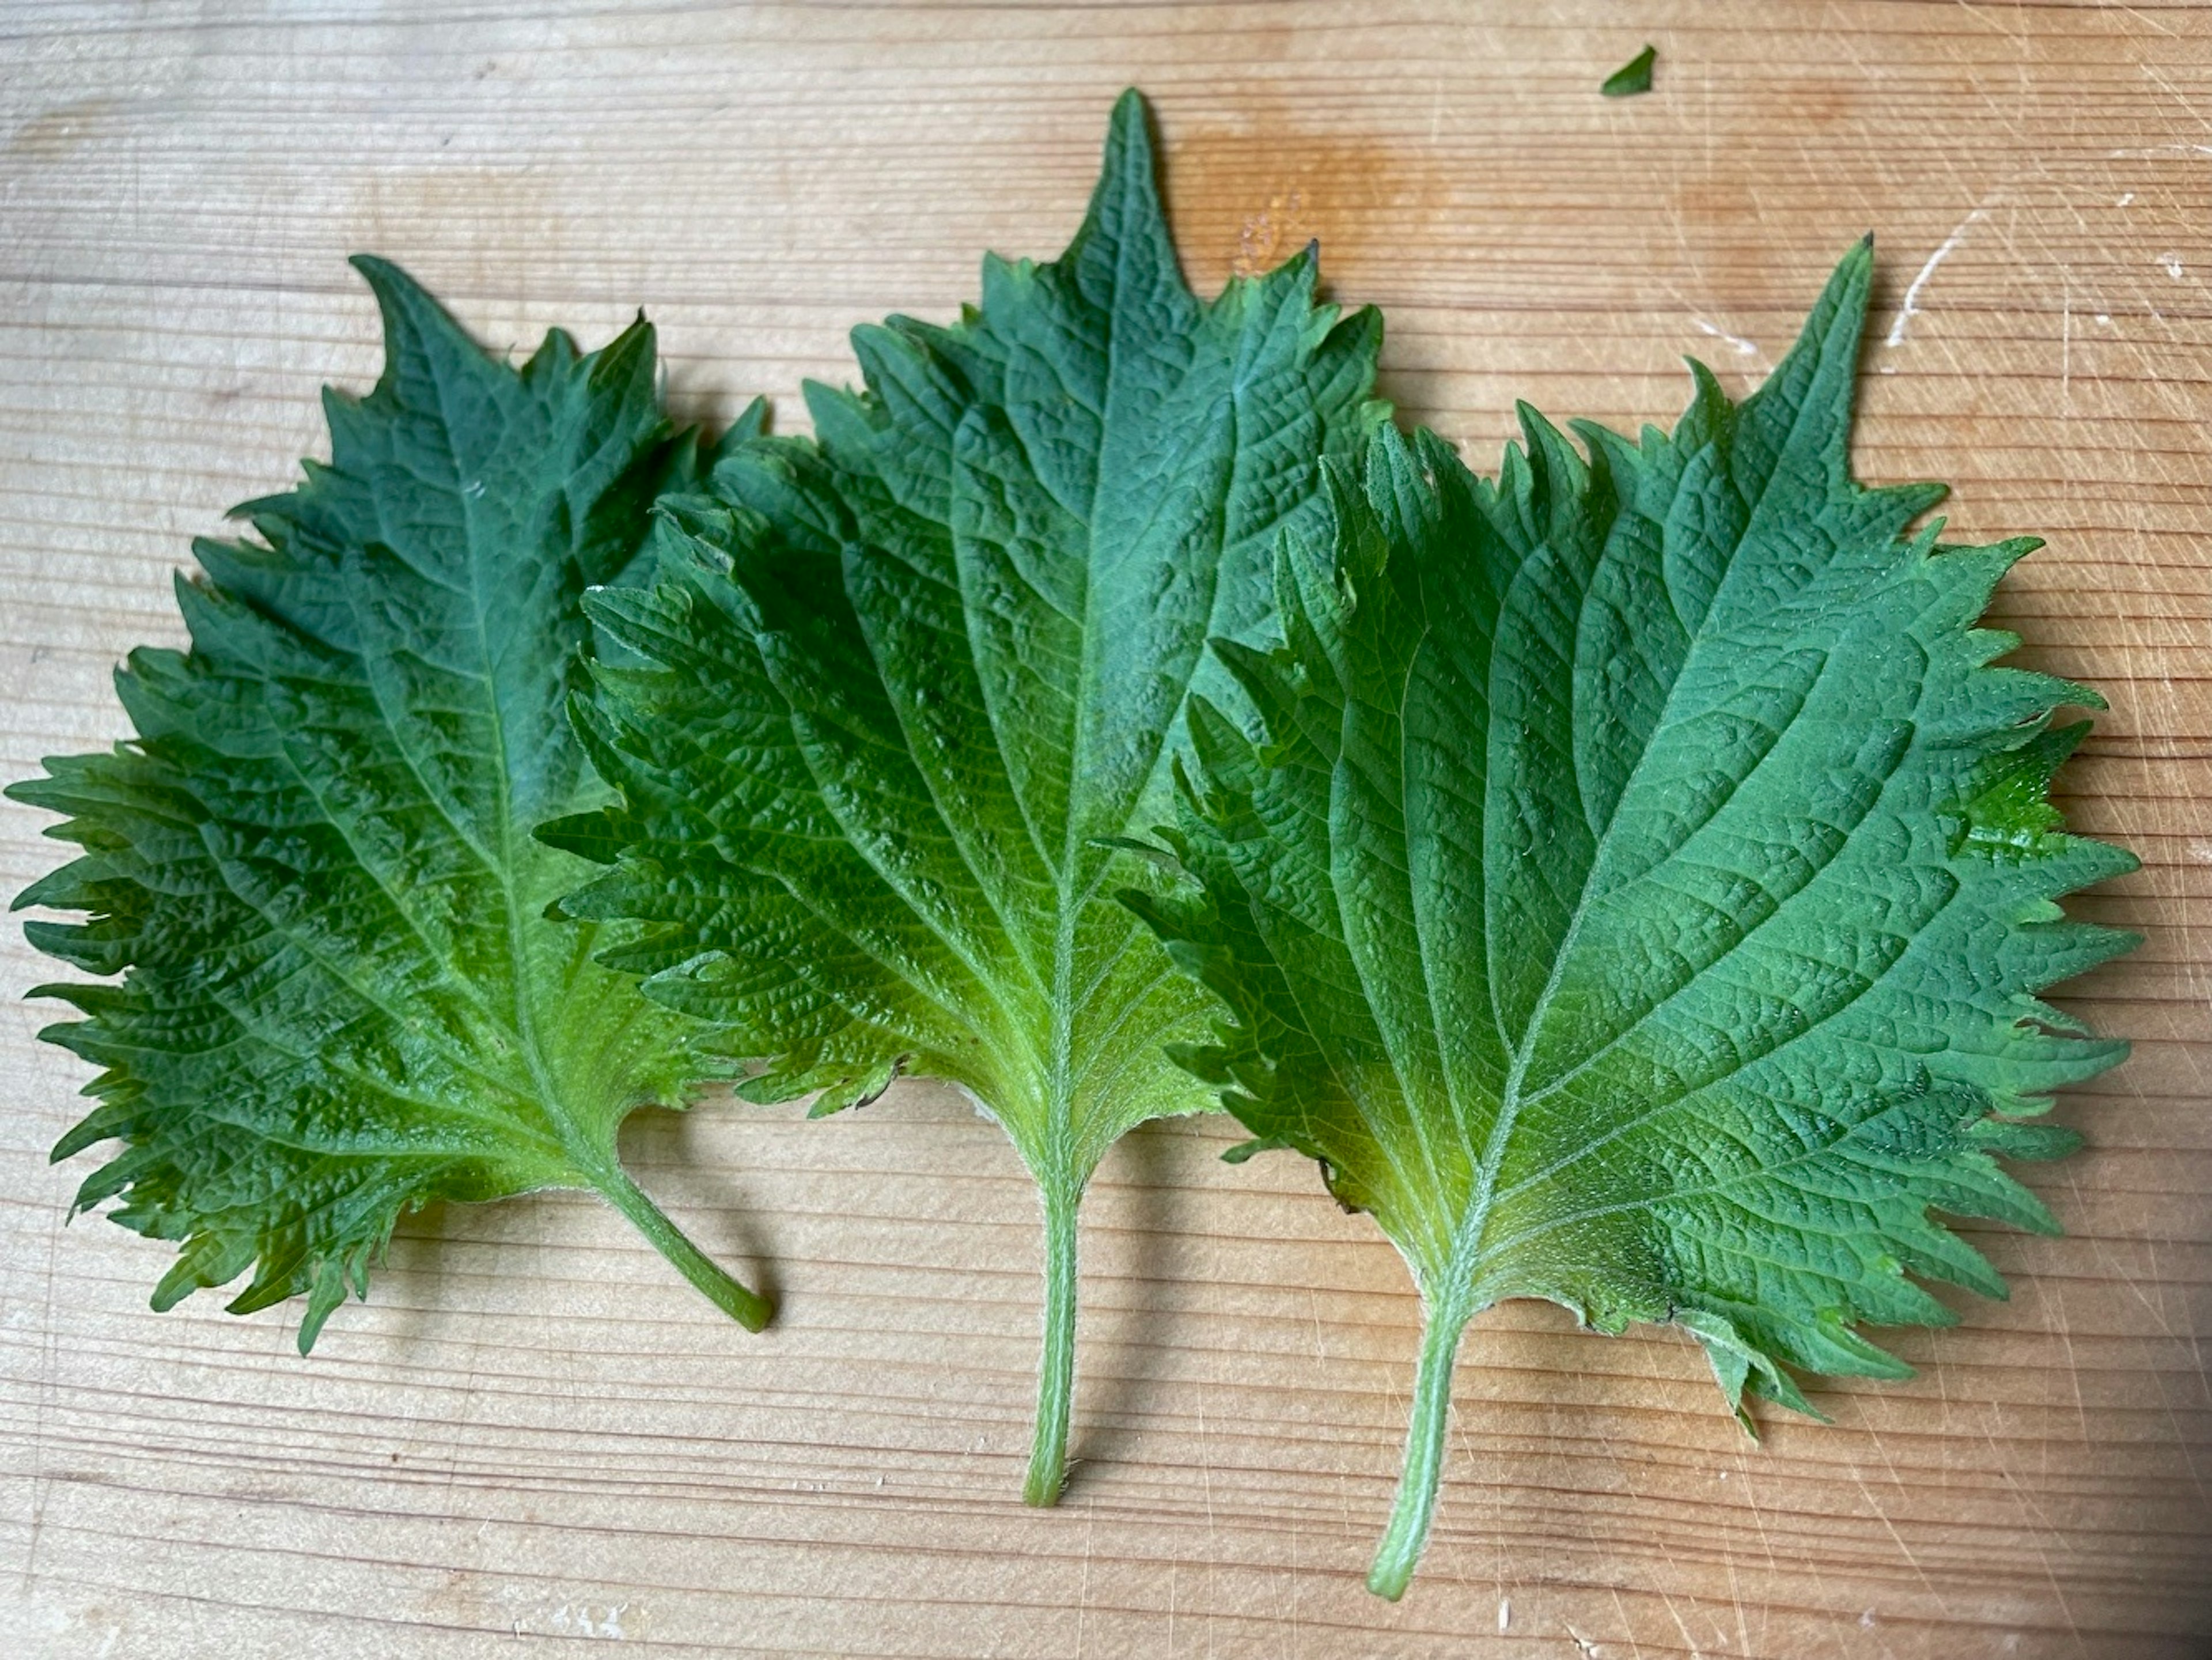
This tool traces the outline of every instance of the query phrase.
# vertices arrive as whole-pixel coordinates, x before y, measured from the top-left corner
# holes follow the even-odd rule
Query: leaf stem
[[[1462,1306],[1430,1306],[1419,1359],[1402,1473],[1391,1516],[1366,1582],[1370,1591],[1395,1602],[1404,1594],[1425,1544],[1438,1488],[1449,1413],[1452,1377],[1457,1347],[1469,1316]]]
[[[611,1158],[592,1172],[594,1184],[604,1197],[628,1219],[692,1285],[750,1332],[763,1330],[774,1313],[770,1303],[738,1281],[696,1246],[631,1179],[617,1161]]]
[[[1077,1224],[1080,1190],[1048,1180],[1039,1186],[1044,1213],[1045,1256],[1044,1328],[1033,1442],[1024,1497],[1029,1506],[1050,1506],[1057,1503],[1065,1485],[1074,1367],[1074,1339],[1077,1307]]]

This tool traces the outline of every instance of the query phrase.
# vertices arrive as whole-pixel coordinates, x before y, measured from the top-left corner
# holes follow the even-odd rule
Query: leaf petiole
[[[1024,1504],[1042,1508],[1057,1504],[1066,1479],[1066,1446],[1071,1415],[1078,1283],[1077,1260],[1079,1190],[1060,1182],[1046,1181],[1039,1187],[1044,1214],[1045,1250],[1044,1329],[1032,1448],[1024,1494]]]
[[[594,1188],[645,1236],[689,1282],[751,1333],[763,1330],[773,1316],[773,1304],[742,1284],[704,1254],[629,1177],[618,1163],[610,1158],[588,1172]]]
[[[1472,1311],[1455,1304],[1429,1306],[1417,1368],[1414,1391],[1401,1477],[1386,1530],[1366,1580],[1370,1591],[1395,1602],[1406,1591],[1425,1544],[1438,1489],[1449,1414],[1452,1379],[1457,1347]]]

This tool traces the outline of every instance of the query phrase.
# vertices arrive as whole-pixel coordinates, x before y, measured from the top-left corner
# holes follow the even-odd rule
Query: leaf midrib
[[[1059,914],[1055,921],[1050,1022],[1050,1049],[1045,1103],[1044,1148],[1056,1176],[1070,1171],[1076,1161],[1073,1064],[1073,1027],[1077,1016],[1071,993],[1079,913],[1073,887],[1080,848],[1076,838],[1080,818],[1077,788],[1089,775],[1085,762],[1091,724],[1085,717],[1097,695],[1099,654],[1097,628],[1097,532],[1100,505],[1104,488],[1106,435],[1113,431],[1121,391],[1119,352],[1122,303],[1131,249],[1127,226],[1133,168],[1125,173],[1115,252],[1113,299],[1105,311],[1105,370],[1099,453],[1093,457],[1091,486],[1085,526],[1085,574],[1079,674],[1070,712],[1074,727],[1068,750],[1070,772],[1054,883]],[[1028,443],[1014,428],[1026,461]]]
[[[1477,1184],[1454,1231],[1448,1274],[1454,1285],[1471,1282],[1476,1264],[1485,1254],[1482,1243],[1497,1198],[1496,1182],[1521,1110],[1528,1098],[1522,1093],[1535,1045],[1569,958],[1591,910],[1590,891],[1621,818],[1620,805],[1632,792],[1658,733],[1669,727],[1683,671],[1737,569],[1742,550],[1752,537],[1775,481],[1781,477],[1798,433],[1797,417],[1802,413],[1801,404],[1783,441],[1775,447],[1774,459],[1743,517],[1742,527],[1729,544],[1723,573],[1696,631],[1686,630],[1686,642],[1681,659],[1669,681],[1662,709],[1638,754],[1637,763],[1617,798],[1603,831],[1595,838],[1589,863],[1583,873],[1568,928],[1554,954],[1547,976],[1513,1049],[1513,1057],[1500,1097],[1498,1111],[1477,1167]],[[1605,541],[1592,568],[1592,581],[1610,553],[1614,530],[1626,507],[1616,483],[1614,516],[1607,524]],[[1589,593],[1587,584],[1577,602],[1573,643],[1578,647]],[[1524,560],[1500,605],[1500,621],[1510,614],[1510,589],[1527,575],[1530,564]],[[1768,386],[1764,384],[1739,410],[1730,432],[1755,405]],[[1730,948],[1730,954],[1773,919],[1770,915]],[[1570,733],[1578,728],[1578,711],[1570,704]],[[1578,799],[1582,794],[1579,775],[1574,781]],[[1791,724],[1802,714],[1802,700]],[[1763,755],[1752,769],[1764,764],[1767,757]],[[1569,683],[1571,700],[1575,683],[1571,674]],[[1662,582],[1668,593],[1672,604],[1672,585]],[[1489,733],[1486,726],[1483,738],[1486,745]]]
[[[470,559],[470,594],[496,765],[498,859],[492,873],[500,891],[507,933],[515,1018],[513,1029],[542,1109],[574,1168],[595,1187],[604,1187],[613,1149],[586,1139],[585,1125],[556,1085],[539,1038],[531,996],[538,965],[524,936],[516,872],[512,763],[489,633],[484,582],[489,554],[480,535],[477,500],[489,500],[491,492],[480,489],[472,500],[449,436],[458,429],[448,400],[447,380],[437,376],[441,440],[453,465],[454,496],[460,502]],[[496,453],[514,430],[512,415],[502,399],[500,442],[488,447]],[[544,410],[549,429],[556,429],[552,410]],[[530,391],[519,382],[514,391]]]
[[[1111,974],[1110,961],[1097,970],[1091,988],[1079,996],[1074,987],[1082,938],[1112,860],[1105,858],[1085,873],[1079,831],[1085,817],[1080,786],[1090,773],[1085,763],[1091,724],[1083,716],[1096,700],[1099,660],[1096,538],[1101,499],[1109,483],[1103,466],[1094,464],[1090,500],[1085,519],[1085,575],[1081,627],[1080,668],[1075,695],[1070,701],[1071,739],[1060,857],[1051,862],[1055,910],[1051,977],[1047,987],[1048,1031],[1047,1054],[1034,1057],[1043,1088],[1039,1105],[1043,1117],[1036,1147],[1050,1174],[1064,1178],[1082,1158],[1075,1110],[1082,1085],[1101,1081],[1095,1076],[1078,1076],[1073,1054],[1076,1031],[1098,981]],[[1124,234],[1116,240],[1113,277],[1115,301],[1105,307],[1105,398],[1097,414],[1103,433],[1115,427],[1121,384],[1118,374],[1122,298],[1127,286],[1133,239]],[[1237,404],[1233,384],[1227,396],[1229,475],[1222,498],[1224,530],[1212,546],[1215,581],[1210,588],[1207,633],[1220,605],[1219,567],[1226,548],[1226,508],[1243,457],[1237,437]],[[1018,426],[1009,421],[1007,429],[1035,476],[1042,477],[1028,454],[1028,441]],[[1039,842],[1025,799],[1018,788],[1012,793],[1034,846]],[[1128,947],[1160,949],[1143,930],[1127,930]],[[1011,936],[1015,933],[970,861],[969,869]],[[983,709],[1004,754],[1006,740],[995,711],[987,699]],[[1155,774],[1168,736],[1163,730],[1155,744],[1147,781]],[[1104,1076],[1110,1080],[1126,1071],[1132,1057],[1124,1054]],[[967,635],[971,664],[981,684],[984,666],[975,660],[973,630]],[[1131,1003],[1139,1006],[1157,988],[1164,976],[1157,976]],[[1200,329],[1211,321],[1214,307],[1199,304],[1196,315]],[[1200,649],[1183,678],[1182,693],[1187,699],[1191,677],[1203,654]],[[1125,186],[1123,210],[1127,219],[1130,186]],[[1124,1009],[1114,1024],[1124,1022],[1130,1011]]]

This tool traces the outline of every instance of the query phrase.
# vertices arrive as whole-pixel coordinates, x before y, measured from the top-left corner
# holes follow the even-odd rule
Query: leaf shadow
[[[574,1218],[562,1215],[576,1198],[597,1198],[562,1190],[516,1195],[480,1206],[437,1200],[401,1216],[373,1273],[369,1300],[383,1336],[398,1347],[412,1348],[439,1338],[441,1323],[479,1314],[456,1262],[475,1250],[495,1256],[478,1272],[530,1274],[538,1265],[507,1260],[507,1253],[556,1251]],[[704,1253],[774,1304],[781,1302],[774,1256],[757,1222],[752,1195],[734,1176],[736,1162],[710,1146],[715,1128],[705,1121],[722,1103],[712,1097],[689,1113],[649,1107],[635,1111],[623,1127],[619,1143],[622,1163],[633,1177]],[[653,1247],[623,1225],[634,1248],[651,1253]],[[677,1279],[675,1268],[656,1260],[653,1270]],[[353,1324],[341,1308],[332,1320]]]
[[[1067,1494],[1078,1494],[1093,1480],[1092,1465],[1103,1472],[1126,1461],[1147,1432],[1146,1420],[1168,1378],[1171,1355],[1188,1338],[1182,1329],[1192,1313],[1182,1291],[1185,1213],[1190,1200],[1188,1158],[1172,1124],[1156,1121],[1126,1134],[1109,1153],[1085,1202],[1084,1273]],[[1115,1296],[1102,1295],[1101,1268],[1113,1278]]]
[[[318,1349],[340,1331],[366,1327],[362,1315],[372,1311],[380,1339],[400,1351],[416,1350],[433,1338],[438,1323],[467,1311],[453,1299],[454,1288],[450,1260],[458,1240],[455,1213],[465,1207],[434,1198],[420,1207],[402,1213],[373,1266],[366,1310],[352,1298],[333,1312]],[[283,1305],[295,1329],[305,1310],[304,1301],[295,1298]]]

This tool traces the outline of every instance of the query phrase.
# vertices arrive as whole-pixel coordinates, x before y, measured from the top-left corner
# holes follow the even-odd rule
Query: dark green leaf
[[[673,435],[655,398],[653,332],[642,321],[590,356],[556,331],[520,372],[480,351],[421,289],[388,264],[361,259],[386,321],[387,366],[368,398],[325,398],[333,453],[296,490],[237,508],[261,540],[198,544],[204,577],[178,585],[192,649],[134,651],[117,684],[139,736],[107,754],[58,758],[9,794],[68,816],[51,833],[85,850],[16,901],[90,914],[86,923],[27,922],[32,943],[85,971],[122,981],[45,987],[88,1017],[44,1034],[105,1068],[88,1088],[103,1104],[55,1148],[57,1159],[108,1139],[125,1147],[82,1184],[80,1209],[119,1195],[115,1221],[183,1246],[155,1305],[256,1270],[230,1308],[246,1313],[304,1292],[303,1353],[349,1288],[365,1295],[370,1265],[401,1213],[436,1200],[487,1201],[556,1185],[600,1191],[722,1308],[757,1329],[768,1308],[698,1253],[621,1171],[616,1130],[638,1104],[682,1105],[690,1082],[724,1067],[693,1049],[697,1024],[637,996],[633,983],[591,960],[606,939],[543,915],[589,867],[531,837],[536,823],[603,798],[563,716],[586,632],[582,590],[630,580],[656,492],[695,476],[692,436]]]
[[[1185,696],[1195,679],[1230,685],[1203,650],[1208,635],[1263,636],[1273,599],[1269,549],[1285,529],[1316,519],[1319,459],[1352,453],[1386,413],[1370,397],[1379,320],[1316,306],[1312,254],[1201,303],[1180,277],[1158,193],[1145,106],[1133,93],[1116,107],[1103,175],[1081,231],[1057,263],[986,261],[981,304],[949,328],[897,318],[854,334],[866,392],[809,391],[819,444],[765,440],[740,447],[714,469],[712,493],[666,504],[660,586],[598,598],[592,615],[641,668],[606,662],[578,719],[599,769],[623,796],[594,824],[561,826],[562,846],[624,848],[614,870],[565,902],[577,916],[643,920],[643,935],[603,960],[637,974],[663,1003],[723,1023],[731,1051],[763,1061],[744,1092],[763,1102],[818,1092],[817,1114],[871,1098],[902,1071],[959,1083],[1002,1124],[1041,1189],[1048,1225],[1048,1338],[1029,1498],[1048,1504],[1061,1487],[1072,1353],[1075,1206],[1105,1149],[1138,1122],[1212,1104],[1162,1045],[1206,1034],[1209,1002],[1111,895],[1121,882],[1166,881],[1119,841],[1165,814]]]
[[[2081,727],[2051,728],[2051,710],[2094,695],[2044,675],[1987,666],[2018,642],[1974,625],[2000,575],[2034,543],[1953,548],[1907,527],[1941,496],[1938,486],[1862,489],[1847,469],[1852,390],[1872,253],[1864,245],[1842,264],[1791,356],[1739,407],[1699,368],[1695,400],[1673,433],[1631,441],[1586,425],[1587,457],[1531,410],[1497,484],[1476,479],[1433,435],[1376,436],[1358,477],[1333,473],[1333,532],[1286,537],[1279,576],[1285,645],[1220,648],[1261,717],[1252,733],[1199,703],[1176,844],[1198,886],[1131,898],[1231,1011],[1218,1043],[1187,1056],[1255,1136],[1322,1160],[1333,1192],[1374,1217],[1406,1256],[1429,1310],[1404,1487],[1370,1583],[1395,1596],[1413,1567],[1434,1495],[1454,1348],[1470,1315],[1508,1296],[1551,1298],[1601,1330],[1672,1320],[1702,1341],[1732,1408],[1748,1392],[1806,1409],[1787,1368],[1899,1377],[1907,1369],[1852,1329],[1954,1319],[1911,1275],[2002,1295],[1997,1274],[1930,1209],[2052,1229],[2049,1213],[1990,1156],[2054,1157],[2069,1139],[2028,1124],[2053,1091],[2115,1064],[2125,1045],[2092,1040],[2036,994],[2127,948],[2131,937],[2063,919],[2059,896],[2135,867],[2129,854],[2063,833],[2045,791]]]

